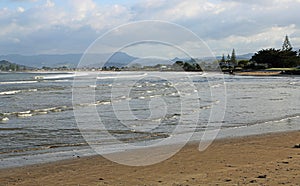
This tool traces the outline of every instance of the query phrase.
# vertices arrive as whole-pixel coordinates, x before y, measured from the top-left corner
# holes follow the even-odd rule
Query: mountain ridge
[[[9,61],[9,62],[23,66],[28,66],[36,68],[48,67],[53,68],[65,67],[70,68],[74,68],[78,67],[82,68],[87,67],[95,67],[97,68],[105,66],[109,66],[122,67],[127,66],[136,61],[140,61],[141,58],[135,57],[128,54],[124,52],[116,52],[111,56],[108,54],[85,54],[84,58],[86,63],[84,64],[79,64],[83,54],[50,54],[28,55],[12,54],[4,55],[0,55],[0,61],[3,60]],[[237,55],[238,60],[246,59],[250,59],[254,53],[247,53],[249,54]],[[172,62],[183,60],[182,61],[189,60],[190,59],[176,57],[176,58],[169,60],[170,64]],[[221,56],[217,56],[213,59],[221,60]],[[155,65],[153,61],[149,65]],[[105,64],[104,62],[107,58],[108,60]],[[208,60],[214,60],[210,59],[202,58]],[[166,63],[168,62],[163,62]]]
[[[9,61],[16,64],[27,66],[31,66],[37,68],[48,67],[55,68],[64,66],[70,68],[76,68],[79,64],[81,58],[82,58],[83,54],[47,54],[31,55],[11,54],[6,55],[0,55],[0,60],[4,60]],[[106,66],[113,66],[120,67],[125,66],[131,62],[137,59],[137,58],[122,52],[117,52],[113,54],[115,55],[109,56],[111,54],[87,54],[88,58],[86,66],[83,66],[86,64],[80,64],[80,67],[88,67],[95,66],[98,64],[102,64],[101,62],[109,58],[105,65]]]

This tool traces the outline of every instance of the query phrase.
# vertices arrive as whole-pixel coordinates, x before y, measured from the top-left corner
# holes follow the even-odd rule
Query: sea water
[[[31,164],[96,154],[84,138],[82,126],[77,124],[74,110],[95,107],[98,115],[106,130],[94,128],[93,131],[88,131],[91,136],[95,135],[95,143],[112,147],[107,152],[117,152],[121,143],[129,143],[138,146],[142,144],[152,144],[165,139],[173,135],[185,135],[193,133],[191,140],[200,140],[205,130],[209,130],[211,126],[209,122],[212,112],[212,108],[225,103],[223,110],[224,116],[218,129],[220,129],[218,137],[243,136],[253,134],[293,130],[299,130],[300,112],[300,76],[267,76],[263,77],[218,75],[207,73],[192,72],[188,73],[182,72],[100,72],[95,76],[96,72],[64,73],[47,73],[0,73],[0,168]],[[74,82],[76,78],[76,89],[80,89],[83,93],[94,94],[94,102],[74,101]],[[212,96],[212,90],[220,88],[220,94],[226,94],[219,100]],[[94,122],[93,116],[83,118],[87,122]],[[184,124],[180,131],[174,129],[180,124]],[[112,136],[99,135],[108,132]],[[86,79],[92,74],[93,81]]]

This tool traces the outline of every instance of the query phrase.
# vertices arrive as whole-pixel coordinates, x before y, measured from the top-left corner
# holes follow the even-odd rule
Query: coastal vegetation
[[[9,62],[10,61],[3,60],[1,61],[0,62],[0,71],[17,71],[26,70],[26,67],[24,66]]]
[[[258,64],[263,64],[268,67],[271,68],[291,68],[300,65],[300,49],[298,52],[293,50],[293,48],[289,40],[288,36],[286,36],[282,46],[282,49],[268,48],[270,49],[263,49],[254,54],[250,60],[251,61]]]
[[[289,40],[288,36],[286,36],[281,49],[270,48],[266,49],[262,49],[258,51],[248,60],[241,60],[237,61],[235,55],[235,50],[232,51],[232,56],[228,55],[225,61],[224,53],[219,63],[221,68],[224,72],[229,71],[247,71],[260,70],[277,71],[281,71],[282,73],[293,74],[299,74],[300,70],[299,65],[300,67],[300,50],[298,51],[293,50],[293,48]]]

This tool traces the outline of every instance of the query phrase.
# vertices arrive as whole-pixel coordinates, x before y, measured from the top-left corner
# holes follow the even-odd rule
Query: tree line
[[[219,63],[223,71],[229,70],[236,69],[234,70],[241,69],[246,69],[253,70],[269,68],[291,68],[296,67],[300,65],[300,50],[298,51],[293,50],[293,48],[289,39],[286,35],[281,49],[277,49],[273,48],[265,49],[260,50],[253,55],[250,60],[239,60],[239,62],[236,58],[235,49],[233,49],[231,57],[228,53],[227,58],[225,58],[224,53],[220,61],[219,62]]]
[[[281,49],[269,48],[271,49],[263,49],[254,54],[250,60],[252,62],[259,64],[264,64],[268,66],[270,68],[288,68],[295,67],[300,65],[300,49],[298,52],[293,50],[293,48],[289,40],[288,36],[286,36]]]
[[[20,67],[22,66],[12,63],[11,63],[7,61],[3,60],[4,61],[0,61],[1,62],[0,65],[0,70],[3,71],[14,71],[27,70],[23,68],[26,68],[24,67]]]

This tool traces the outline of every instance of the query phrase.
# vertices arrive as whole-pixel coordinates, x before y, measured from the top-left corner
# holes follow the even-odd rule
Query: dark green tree
[[[195,63],[194,66],[194,70],[197,71],[202,71],[202,70],[199,64],[197,63]]]
[[[280,54],[280,59],[283,66],[281,67],[295,67],[299,65],[300,65],[300,59],[298,55],[297,57],[297,53],[296,51],[288,50],[282,50],[284,51],[280,51],[279,56]]]
[[[194,63],[187,61],[189,62],[177,61],[172,65],[174,70],[181,71],[202,71],[201,67],[200,66],[196,61]]]
[[[250,61],[254,62],[258,64],[268,64],[269,67],[276,68],[285,68],[294,67],[298,65],[300,65],[300,57],[298,56],[296,51],[288,50],[279,50],[272,48],[268,49],[264,49],[259,51],[253,55]]]
[[[248,66],[249,64],[249,60],[241,60],[238,62],[238,66],[239,66],[243,68]]]
[[[184,62],[182,61],[177,61],[172,65],[174,70],[179,71],[183,71],[183,66]]]
[[[271,67],[275,67],[274,68],[278,67],[282,67],[280,62],[280,58],[279,54],[280,50],[277,50],[273,48],[269,48],[271,49],[263,49],[259,51],[253,55],[250,61],[254,62],[258,64],[268,64],[270,68]]]
[[[231,58],[229,54],[227,56],[226,62],[228,62],[228,64],[231,60]]]
[[[186,62],[183,64],[183,67],[184,71],[193,71],[194,68],[193,67],[190,63]]]
[[[230,60],[233,64],[236,64],[237,63],[235,50],[234,48],[232,51],[232,54]]]
[[[9,66],[9,70],[14,71],[16,71],[16,65],[14,64],[10,64]]]
[[[177,61],[176,60],[175,65],[182,66],[183,66],[184,62],[182,61]]]
[[[288,51],[292,50],[292,46],[287,35],[286,35],[282,46],[282,50],[284,51]]]

